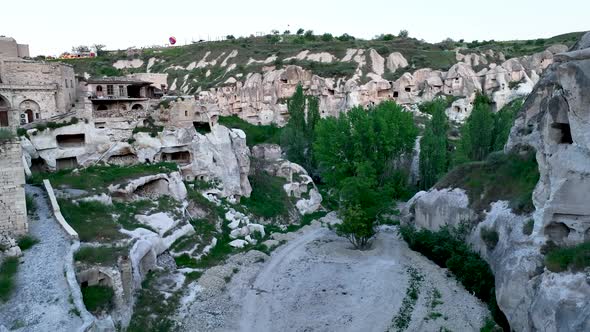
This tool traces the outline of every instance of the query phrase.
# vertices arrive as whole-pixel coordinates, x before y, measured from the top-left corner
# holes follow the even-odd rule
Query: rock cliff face
[[[31,167],[37,166],[52,170],[64,167],[89,166],[99,163],[119,165],[130,165],[147,162],[173,161],[179,164],[183,178],[188,181],[199,180],[209,181],[215,179],[221,182],[223,188],[216,194],[222,197],[237,198],[250,195],[251,189],[248,179],[250,164],[249,156],[250,152],[246,144],[246,137],[243,131],[236,129],[229,129],[220,125],[214,125],[209,133],[203,134],[198,133],[193,126],[180,128],[166,129],[153,136],[145,132],[131,133],[137,123],[128,124],[129,128],[96,128],[92,122],[86,123],[80,123],[51,130],[47,129],[41,132],[36,129],[29,130],[29,138],[22,137],[21,140],[26,160]]]
[[[588,132],[590,125],[590,37],[590,33],[585,35],[571,51],[554,55],[550,65],[528,98],[512,130],[505,151],[516,151],[525,145],[535,148],[540,174],[540,179],[533,193],[533,200],[536,210],[531,216],[516,215],[509,208],[506,202],[494,202],[471,233],[468,241],[490,264],[496,276],[496,296],[499,305],[507,317],[513,330],[520,331],[590,331],[590,280],[587,273],[569,271],[558,273],[551,272],[544,266],[541,248],[546,242],[551,241],[560,246],[577,244],[590,240],[590,208],[586,196],[590,189],[590,136]],[[441,225],[454,223],[457,215],[467,216],[475,211],[466,211],[467,195],[456,190],[433,190],[419,193],[408,204],[406,214],[417,226],[435,230]],[[499,235],[499,242],[493,249],[486,247],[480,236],[481,227],[495,230]],[[531,57],[525,65],[548,64],[548,52],[540,57]],[[531,234],[524,234],[523,225],[533,219],[534,226]]]
[[[431,100],[441,94],[464,98],[463,106],[455,105],[448,112],[452,114],[464,112],[465,116],[455,116],[460,120],[469,114],[471,110],[471,103],[476,93],[484,93],[490,96],[498,109],[516,97],[529,93],[541,74],[553,61],[554,53],[568,49],[562,45],[555,45],[546,51],[523,57],[505,60],[502,54],[473,54],[466,56],[457,53],[458,63],[454,65],[446,72],[424,68],[405,73],[395,81],[389,81],[383,78],[384,67],[393,72],[408,66],[407,60],[398,52],[393,53],[385,59],[374,50],[350,50],[342,60],[333,57],[328,61],[357,62],[357,70],[355,75],[348,79],[323,78],[295,65],[287,66],[283,69],[277,69],[273,66],[265,67],[262,73],[249,73],[242,82],[231,76],[221,87],[198,92],[197,100],[200,105],[209,109],[219,109],[222,115],[236,115],[254,124],[285,123],[287,110],[285,100],[293,94],[297,85],[302,84],[307,94],[319,97],[321,116],[336,115],[355,106],[369,106],[385,100],[394,100],[400,104],[409,105]],[[369,82],[363,83],[362,76],[364,70]],[[366,65],[369,59],[372,66]]]

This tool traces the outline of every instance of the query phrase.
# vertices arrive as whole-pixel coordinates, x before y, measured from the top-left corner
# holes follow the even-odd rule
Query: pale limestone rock
[[[386,67],[389,71],[394,72],[398,70],[399,69],[407,67],[409,65],[407,61],[400,52],[392,52],[387,58],[386,63]]]
[[[232,241],[228,244],[234,248],[242,248],[248,244],[248,242],[244,240],[238,239]]]
[[[372,70],[374,73],[380,76],[383,75],[385,66],[385,59],[375,50],[370,48],[369,52],[369,56],[371,60]]]
[[[135,68],[139,68],[144,65],[144,61],[140,59],[135,59],[131,60],[119,60],[114,63],[113,62],[113,67],[117,68],[118,69]]]

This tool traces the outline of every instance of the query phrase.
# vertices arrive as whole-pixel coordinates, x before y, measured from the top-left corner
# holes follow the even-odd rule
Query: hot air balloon
[[[169,42],[171,45],[175,45],[176,43],[176,38],[172,36],[170,37],[169,38]]]

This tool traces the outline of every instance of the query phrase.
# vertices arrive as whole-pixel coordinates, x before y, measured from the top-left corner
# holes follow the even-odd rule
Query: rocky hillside
[[[590,285],[588,281],[590,226],[590,211],[584,195],[590,190],[588,179],[590,155],[590,142],[587,135],[589,118],[588,107],[590,100],[587,93],[590,75],[590,34],[585,34],[570,51],[556,56],[525,103],[510,134],[510,139],[504,150],[512,156],[503,161],[489,157],[486,163],[474,164],[452,172],[435,189],[419,193],[409,202],[407,213],[409,223],[431,230],[439,230],[442,226],[470,225],[467,242],[487,260],[495,274],[496,296],[499,306],[506,315],[512,329],[518,331],[586,331],[590,329]],[[515,196],[511,194],[516,185],[527,174],[511,179],[522,167],[504,167],[507,161],[534,150],[540,177],[532,193],[533,213],[515,209]],[[505,169],[503,177],[495,177],[493,182],[481,182],[482,176],[474,170],[481,168],[489,172],[500,172]],[[479,187],[479,195],[474,195],[475,186]]]
[[[194,44],[186,46],[109,52],[96,58],[69,60],[79,74],[87,76],[120,75],[141,72],[167,73],[169,90],[185,95],[196,95],[200,103],[207,108],[219,109],[222,115],[237,115],[253,124],[283,123],[286,112],[285,100],[292,95],[297,84],[303,84],[307,94],[320,96],[320,107],[324,115],[335,114],[355,106],[369,106],[385,100],[395,99],[398,103],[410,105],[430,100],[439,94],[465,98],[452,106],[456,113],[469,113],[473,97],[476,92],[482,92],[494,97],[498,109],[518,94],[528,93],[542,72],[552,61],[553,54],[565,51],[581,34],[573,33],[547,39],[507,42],[486,41],[469,43],[448,41],[437,44],[431,44],[411,38],[401,38],[387,35],[371,40],[360,40],[345,36],[338,39],[322,36],[273,35]],[[465,116],[453,115],[460,120]]]

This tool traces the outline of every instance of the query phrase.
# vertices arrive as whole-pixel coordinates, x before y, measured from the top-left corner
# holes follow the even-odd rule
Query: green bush
[[[496,246],[499,240],[499,235],[497,231],[492,229],[489,229],[483,226],[480,230],[480,236],[482,240],[483,240],[487,247],[489,249],[493,250]]]
[[[29,249],[36,244],[39,243],[39,240],[29,235],[22,236],[24,237],[19,238],[17,243],[21,250],[27,250]]]
[[[26,194],[25,198],[26,202],[26,206],[28,215],[34,215],[36,212],[37,206],[33,196],[29,194]]]
[[[533,231],[534,225],[534,221],[533,219],[529,219],[523,226],[523,230],[522,228],[523,234],[527,235],[531,235]]]
[[[235,128],[243,130],[246,135],[247,145],[251,147],[258,144],[265,143],[280,144],[280,137],[281,129],[275,125],[254,125],[249,123],[234,115],[234,116],[219,117],[219,124],[223,125],[229,128]]]
[[[581,271],[590,266],[590,241],[573,246],[565,247],[553,247],[549,249],[545,257],[545,264],[548,269],[553,272],[562,272],[570,269],[574,271]]]
[[[15,138],[15,134],[9,129],[0,128],[0,141],[11,140]]]
[[[495,320],[501,325],[509,329],[508,323],[502,312],[498,308],[495,297],[495,289],[494,276],[488,265],[478,254],[471,250],[464,241],[461,230],[454,230],[447,227],[442,228],[439,232],[434,232],[427,230],[417,230],[410,226],[401,226],[400,233],[411,249],[421,253],[441,267],[448,268],[467,290],[483,301],[487,303],[490,310]]]
[[[10,257],[5,259],[0,267],[0,301],[4,302],[8,300],[10,297],[14,288],[14,277],[17,271],[19,262],[17,257]]]
[[[291,201],[283,187],[285,180],[281,178],[272,176],[263,171],[258,171],[249,177],[250,183],[252,187],[252,191],[250,197],[243,197],[239,202],[244,206],[253,214],[259,217],[266,218],[272,218],[288,215],[289,209],[292,205]]]
[[[84,303],[86,307],[90,312],[97,313],[110,310],[113,306],[113,302],[114,292],[112,288],[105,286],[89,286],[87,287],[82,287],[81,289]]]

